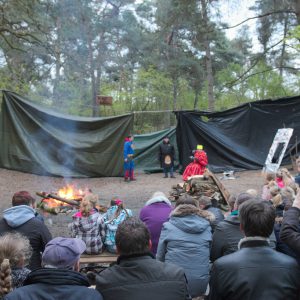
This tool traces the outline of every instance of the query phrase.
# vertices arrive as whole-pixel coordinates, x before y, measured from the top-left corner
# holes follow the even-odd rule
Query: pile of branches
[[[191,195],[194,199],[198,200],[202,196],[206,196],[212,199],[212,203],[217,206],[225,210],[227,210],[228,205],[227,201],[230,195],[229,193],[218,179],[211,172],[207,171],[204,175],[198,175],[190,177],[186,182],[178,183],[177,185],[173,185],[171,190],[169,199],[172,201],[177,201],[177,199],[185,194]]]

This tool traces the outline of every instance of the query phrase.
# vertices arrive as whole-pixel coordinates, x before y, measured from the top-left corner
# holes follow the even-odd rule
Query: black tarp
[[[123,160],[123,146],[125,136],[131,132],[133,124],[133,114],[107,118],[93,118],[68,116],[57,113],[36,104],[12,92],[3,91],[2,114],[0,129],[1,146],[0,151],[0,167],[38,174],[71,177],[85,177],[118,176],[122,174]]]
[[[204,112],[186,111],[176,112],[177,120],[178,121],[176,131],[180,162],[184,169],[190,161],[189,157],[198,144],[204,144],[204,149],[208,155],[209,165],[210,169],[215,172],[221,172],[229,169],[240,170],[244,170],[259,169],[263,167],[268,153],[275,135],[279,128],[294,128],[294,133],[285,155],[283,163],[287,163],[289,158],[289,149],[294,145],[296,136],[300,137],[300,96],[295,97],[290,97],[277,100],[264,100],[245,104],[238,107],[221,112],[213,113]]]
[[[170,142],[175,148],[176,156],[178,157],[176,138],[176,129],[174,128],[164,130],[147,134],[135,135],[134,142],[135,140],[135,163],[136,169],[145,171],[147,173],[159,172],[162,171],[159,160],[158,161],[159,153],[159,146],[162,142],[163,138],[167,136],[170,138]]]

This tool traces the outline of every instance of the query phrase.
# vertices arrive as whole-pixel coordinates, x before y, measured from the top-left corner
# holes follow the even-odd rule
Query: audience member
[[[240,240],[244,237],[240,229],[239,209],[240,205],[254,198],[251,195],[246,193],[241,193],[237,198],[233,211],[231,215],[227,216],[225,220],[219,223],[216,228],[213,235],[211,251],[211,261],[214,261],[219,258],[223,256],[234,252],[238,250],[238,244]],[[276,238],[274,232],[272,232],[270,238],[271,247],[275,249],[276,247]]]
[[[105,246],[107,250],[108,251],[112,253],[116,253],[116,250],[115,237],[118,226],[125,220],[130,217],[132,217],[132,213],[130,209],[128,209],[124,208],[124,206],[123,201],[119,199],[116,199],[111,201],[111,206],[103,216],[106,228],[104,243]]]
[[[285,185],[283,179],[283,174],[281,169],[279,169],[276,173],[275,182],[276,180],[277,185],[279,188],[283,188]]]
[[[245,192],[247,193],[251,195],[251,196],[255,198],[256,196],[257,198],[258,194],[257,190],[253,189],[249,189]]]
[[[283,216],[284,206],[280,188],[276,186],[275,186],[270,189],[271,198],[272,197],[270,202],[271,202],[274,207],[276,211],[276,217],[281,217]]]
[[[187,291],[186,280],[182,269],[171,264],[156,261],[150,251],[151,245],[150,234],[143,222],[134,218],[130,218],[119,225],[116,235],[116,242],[117,250],[119,255],[117,264],[101,272],[97,279],[96,289],[102,294],[105,300],[127,299],[134,300],[178,300],[189,299]]]
[[[8,233],[0,237],[0,299],[10,292],[16,288],[21,287],[23,283],[30,271],[26,266],[30,259],[32,250],[28,239],[17,233]]]
[[[234,205],[236,201],[236,197],[237,199],[236,195],[230,195],[227,201],[229,206],[229,211],[226,212],[225,215],[226,216],[230,215],[231,213],[234,209]]]
[[[275,174],[273,173],[267,173],[265,174],[265,178],[264,185],[262,191],[262,196],[261,196],[263,200],[267,200],[267,201],[271,200],[272,196],[271,198],[270,188],[276,185],[275,178]]]
[[[146,202],[145,206],[141,209],[140,214],[140,218],[145,224],[150,232],[152,244],[152,248],[151,250],[154,255],[156,255],[158,243],[163,223],[167,221],[172,210],[171,202],[170,202],[163,192],[157,192],[152,195],[151,199]]]
[[[206,196],[201,196],[199,200],[198,199],[200,209],[210,211],[215,216],[215,220],[213,223],[213,227],[215,227],[220,221],[224,220],[224,216],[222,212],[219,208],[212,206],[212,203],[211,198],[210,198]]]
[[[169,222],[164,223],[159,241],[156,258],[160,261],[176,264],[184,269],[187,278],[189,291],[192,297],[197,297],[205,294],[209,279],[209,259],[212,236],[211,222],[215,220],[214,215],[210,212],[199,209],[197,201],[190,196],[186,196],[179,199],[174,210],[171,214]]]
[[[274,231],[276,238],[276,250],[280,252],[296,258],[300,266],[300,254],[298,257],[297,255],[288,245],[281,240],[280,236],[280,232],[282,227],[283,217],[276,217],[275,220]],[[287,198],[286,198],[285,202],[283,216],[287,210],[293,205],[293,201],[291,199]],[[298,228],[300,229],[300,223]]]
[[[71,225],[71,236],[74,238],[78,238],[84,241],[86,245],[86,254],[98,254],[102,252],[103,245],[103,241],[105,237],[105,226],[103,217],[97,212],[93,209],[93,204],[89,199],[94,199],[93,195],[89,194],[82,199],[80,206],[80,210],[73,217],[73,222],[69,225]]]
[[[24,282],[24,286],[17,289],[12,292],[5,297],[5,300],[36,300],[47,299],[80,300],[99,300],[103,299],[100,293],[93,289],[88,289],[89,283],[86,277],[79,273],[79,263],[80,255],[85,251],[86,247],[85,243],[79,239],[57,237],[50,241],[46,246],[42,259],[43,268],[32,271]]]
[[[288,245],[290,249],[291,249],[296,253],[297,257],[300,257],[300,233],[299,229],[300,205],[300,190],[299,190],[293,203],[293,206],[285,212],[282,226],[280,236],[281,240]]]
[[[237,300],[263,300],[267,299],[278,300],[286,299],[293,300],[299,299],[300,285],[300,271],[296,260],[284,254],[277,252],[270,248],[268,238],[273,230],[275,215],[275,209],[265,201],[255,200],[250,200],[241,205],[239,213],[241,225],[241,230],[243,230],[245,237],[240,241],[239,246],[240,250],[236,252],[218,259],[213,265],[210,284],[210,300],[220,300],[224,299]]]
[[[28,268],[32,270],[41,267],[41,252],[43,252],[46,244],[52,238],[50,233],[46,225],[36,216],[35,205],[35,199],[27,192],[22,191],[14,194],[12,201],[12,207],[3,211],[3,219],[0,220],[0,234],[8,232],[18,232],[28,238],[30,242],[31,246],[33,250],[32,254]]]

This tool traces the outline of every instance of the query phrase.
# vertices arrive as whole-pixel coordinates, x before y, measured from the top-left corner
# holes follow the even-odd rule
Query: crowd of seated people
[[[300,299],[300,190],[297,182],[285,168],[274,174],[266,174],[261,193],[251,188],[237,195],[233,195],[228,199],[229,211],[223,212],[213,206],[210,198],[205,196],[195,199],[185,194],[173,205],[162,192],[155,192],[141,210],[138,218],[133,216],[132,211],[124,207],[124,202],[119,199],[113,199],[106,213],[101,213],[96,209],[97,197],[92,194],[85,196],[79,209],[72,217],[71,233],[69,238],[57,237],[53,239],[41,216],[36,213],[34,198],[27,192],[18,192],[13,196],[12,207],[4,211],[0,224],[0,299],[14,300],[19,299],[83,299],[126,299],[161,300],[198,299],[227,300]],[[79,272],[79,259],[82,254],[99,255],[105,250],[118,255],[117,262],[98,274],[87,277]],[[92,282],[95,288],[88,288]]]

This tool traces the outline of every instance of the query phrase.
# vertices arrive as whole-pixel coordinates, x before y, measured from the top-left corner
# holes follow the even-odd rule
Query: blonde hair
[[[274,186],[270,188],[270,193],[272,197],[271,201],[272,201],[274,207],[276,207],[282,203],[282,196],[280,192],[281,191],[279,187],[278,186]]]
[[[295,195],[296,197],[294,190],[289,186],[287,186],[281,189],[281,193],[282,197],[287,198],[287,199],[292,201],[293,202],[295,198]]]
[[[86,200],[90,202],[93,207],[95,207],[99,199],[98,195],[90,193],[91,194],[87,194],[84,198]]]
[[[88,194],[87,196],[85,196],[82,200],[80,204],[80,211],[82,215],[82,216],[87,217],[90,215],[93,208],[93,206],[91,202],[89,200]]]
[[[27,265],[32,253],[32,249],[29,240],[25,237],[17,233],[9,233],[0,237],[0,295],[3,296],[10,292],[13,288],[12,283],[11,273],[11,269]]]
[[[268,182],[276,180],[275,179],[275,174],[273,173],[266,173],[265,176],[265,180]]]
[[[247,193],[254,197],[257,197],[258,195],[258,194],[257,190],[253,189],[249,189],[245,192]]]

